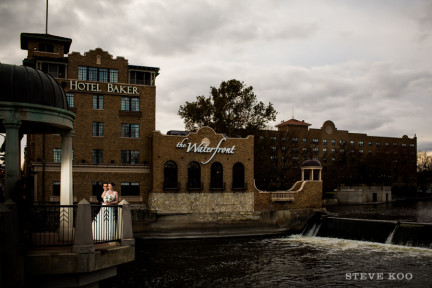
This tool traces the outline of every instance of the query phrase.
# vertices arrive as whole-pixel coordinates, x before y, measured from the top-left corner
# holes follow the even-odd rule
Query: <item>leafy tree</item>
[[[275,121],[277,113],[270,102],[267,106],[262,102],[258,102],[252,86],[246,87],[244,83],[234,79],[226,81],[223,81],[218,88],[214,87],[210,87],[210,94],[208,98],[204,96],[197,96],[195,102],[187,102],[179,108],[178,114],[184,121],[186,130],[196,130],[204,126],[209,126],[218,132],[227,134],[229,136],[234,136],[241,133],[253,134],[260,129],[264,129],[269,121]]]

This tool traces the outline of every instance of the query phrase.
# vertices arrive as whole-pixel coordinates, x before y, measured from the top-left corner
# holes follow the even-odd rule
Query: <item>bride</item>
[[[105,191],[101,194],[102,200],[102,206],[99,212],[96,217],[93,221],[92,225],[93,235],[93,240],[104,241],[115,240],[117,232],[117,226],[116,222],[117,216],[117,211],[116,207],[108,207],[110,206],[118,204],[118,192],[114,190],[115,183],[104,184],[103,188]],[[105,189],[105,184],[107,186]]]

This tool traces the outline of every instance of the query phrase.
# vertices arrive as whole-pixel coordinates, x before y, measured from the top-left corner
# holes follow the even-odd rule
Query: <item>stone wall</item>
[[[149,197],[150,210],[159,213],[157,214],[172,213],[208,213],[231,212],[252,212],[254,208],[254,194],[246,192],[230,193],[223,192],[221,193],[151,193]]]

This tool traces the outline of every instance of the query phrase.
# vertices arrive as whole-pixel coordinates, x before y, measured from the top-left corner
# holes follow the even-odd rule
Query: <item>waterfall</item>
[[[304,234],[303,235],[307,237],[313,237],[317,235],[320,228],[322,224],[322,222],[320,223],[314,223],[314,225]]]
[[[396,231],[399,225],[397,223],[394,228],[390,235],[388,236],[385,242],[385,244],[392,244],[392,241]]]
[[[314,237],[312,236],[364,241],[375,242],[388,244],[410,246],[432,248],[432,223],[403,222],[384,220],[347,218],[331,217],[324,217],[320,216],[311,218],[301,235],[307,237]]]

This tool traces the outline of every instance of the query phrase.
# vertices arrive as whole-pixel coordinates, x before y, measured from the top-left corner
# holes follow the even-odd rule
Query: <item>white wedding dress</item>
[[[97,215],[93,221],[92,224],[93,240],[102,242],[107,241],[112,241],[116,239],[117,233],[117,225],[116,221],[117,217],[117,212],[118,206],[113,206],[102,204],[102,205]],[[115,196],[114,192],[111,193],[108,191],[105,196],[104,199],[105,202],[112,202]]]

